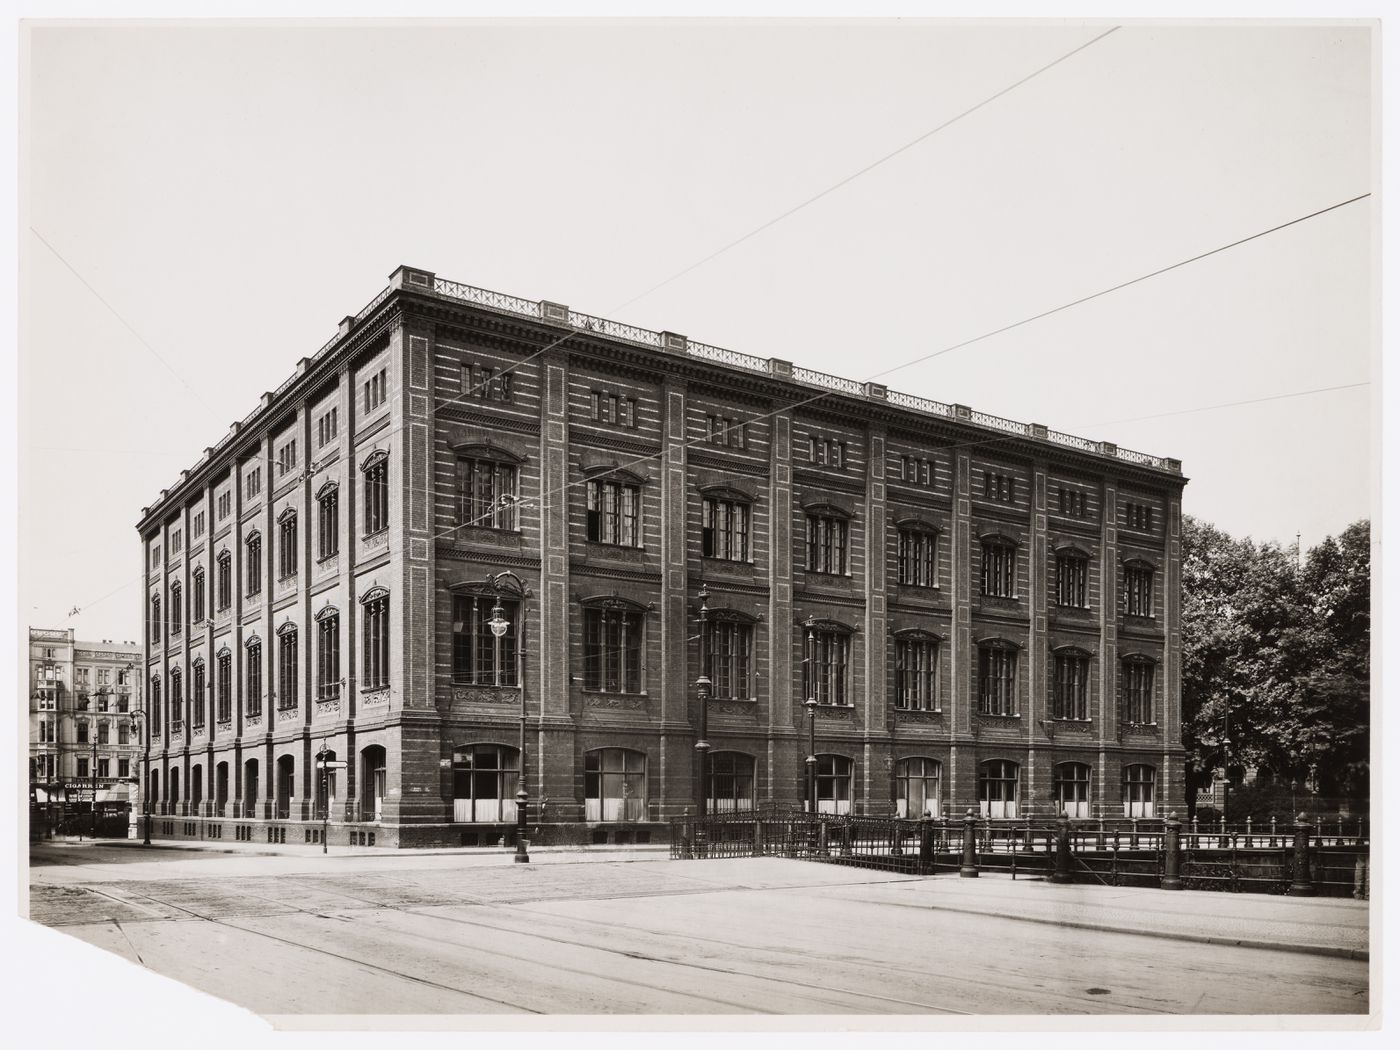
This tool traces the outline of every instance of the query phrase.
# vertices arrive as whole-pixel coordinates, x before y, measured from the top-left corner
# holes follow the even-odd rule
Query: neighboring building
[[[50,829],[78,816],[81,830],[88,831],[95,788],[99,816],[115,818],[139,813],[139,787],[143,749],[138,685],[143,652],[137,642],[75,641],[72,629],[29,629],[30,696],[30,773],[32,817]]]
[[[441,279],[403,267],[379,295],[144,511],[139,527],[148,574],[145,643],[157,833],[317,841],[322,751],[346,765],[328,777],[332,841],[397,845],[497,841],[514,817],[521,662],[524,667],[530,824],[535,841],[636,841],[697,803],[701,584],[708,589],[710,807],[803,800],[810,696],[815,700],[818,808],[828,811],[1073,816],[1160,816],[1185,807],[1180,722],[1180,464],[905,394]],[[505,569],[524,580],[526,595],[491,583]],[[509,625],[499,640],[488,627],[497,600]]]

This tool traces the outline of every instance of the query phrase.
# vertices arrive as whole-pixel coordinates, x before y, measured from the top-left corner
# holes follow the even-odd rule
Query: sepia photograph
[[[297,7],[209,17],[37,7],[16,23],[15,659],[12,1007],[30,1039],[50,1040],[55,1009],[137,1044],[317,1031],[966,1033],[1097,1030],[1374,1031],[1380,1024],[1379,776],[1372,627],[1381,507],[1381,21],[1371,17],[939,17],[936,9],[581,13]]]

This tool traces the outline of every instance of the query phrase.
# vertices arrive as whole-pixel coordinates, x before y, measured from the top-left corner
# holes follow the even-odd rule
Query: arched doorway
[[[220,817],[225,816],[224,812],[228,799],[229,764],[225,761],[216,764],[213,787],[214,815]]]
[[[257,759],[251,758],[244,762],[243,798],[244,817],[252,818],[257,816],[257,810],[259,782],[259,764]]]
[[[202,768],[201,764],[194,764],[191,769],[190,788],[190,815],[198,815],[203,799],[203,781]]]
[[[384,747],[372,744],[361,751],[361,794],[360,803],[361,807],[360,820],[377,821],[382,820],[383,804],[386,791],[386,753]]]
[[[295,794],[295,758],[290,755],[284,755],[277,758],[276,771],[276,802],[275,815],[277,819],[289,819],[291,815],[291,804]]]
[[[173,815],[182,815],[180,791],[180,772],[178,768],[171,768],[168,774],[168,812]]]

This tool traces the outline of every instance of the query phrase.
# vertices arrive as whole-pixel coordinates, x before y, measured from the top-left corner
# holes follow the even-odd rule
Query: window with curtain
[[[746,562],[750,556],[749,536],[750,532],[750,505],[744,501],[707,496],[702,501],[702,556],[724,560]]]
[[[1017,695],[1016,684],[1018,651],[1006,642],[993,641],[979,645],[979,713],[993,715],[1015,715],[1017,711]]]
[[[828,513],[807,513],[807,571],[841,575],[847,574],[848,566],[848,534],[849,522],[843,517]]]
[[[817,626],[806,631],[804,665],[804,699],[814,699],[821,705],[850,706],[849,683],[849,666],[850,634],[834,626]]]
[[[941,813],[941,763],[934,759],[922,757],[912,757],[896,761],[894,769],[896,796],[896,814],[902,818],[940,817]]]
[[[1016,763],[1005,760],[989,760],[980,764],[978,784],[981,816],[991,819],[1008,819],[1017,817],[1019,793],[1019,767]]]
[[[646,818],[646,756],[640,752],[618,748],[607,748],[588,752],[585,756],[585,821],[638,821]]]
[[[458,525],[514,531],[518,528],[516,503],[518,478],[517,467],[511,464],[474,456],[462,456],[457,459],[459,500]]]
[[[898,581],[902,586],[937,587],[937,533],[926,528],[905,527],[898,530]]]
[[[1138,657],[1123,659],[1121,670],[1121,689],[1123,700],[1123,718],[1127,724],[1153,724],[1155,720],[1153,708],[1153,690],[1155,674],[1155,666],[1151,660]]]
[[[754,806],[754,789],[755,761],[752,756],[738,752],[718,751],[709,755],[707,763],[708,807],[709,813],[718,813],[753,810]]]
[[[711,618],[706,624],[702,642],[702,665],[712,682],[712,695],[717,698],[748,699],[753,695],[751,686],[753,639],[753,624],[743,621]]]
[[[452,601],[452,669],[454,682],[462,684],[511,687],[518,685],[518,654],[517,649],[519,605],[517,601],[500,598],[500,607],[509,627],[498,640],[490,628],[493,608],[497,599],[494,594],[454,594]]]
[[[587,483],[586,502],[586,534],[589,541],[632,547],[642,546],[640,522],[641,491],[640,485],[612,480],[592,480]]]
[[[1087,654],[1074,650],[1065,650],[1054,654],[1054,678],[1053,717],[1057,719],[1088,720],[1087,689],[1089,670],[1089,659]]]
[[[643,689],[643,653],[644,619],[641,612],[628,609],[590,607],[584,609],[584,689],[613,693],[640,693]]]
[[[940,709],[938,682],[938,661],[939,647],[937,639],[919,635],[895,637],[895,705],[897,709],[936,711]]]
[[[1016,597],[1016,561],[1017,549],[1014,543],[1003,539],[989,539],[982,542],[982,569],[981,592],[984,596],[1009,598]]]
[[[1088,558],[1078,553],[1066,551],[1056,554],[1056,603],[1061,606],[1079,608],[1087,608]]]

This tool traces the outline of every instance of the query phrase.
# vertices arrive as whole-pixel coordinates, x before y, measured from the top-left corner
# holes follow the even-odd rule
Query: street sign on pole
[[[343,761],[333,761],[327,762],[323,760],[316,763],[316,768],[321,769],[343,769],[347,767],[347,763]]]

